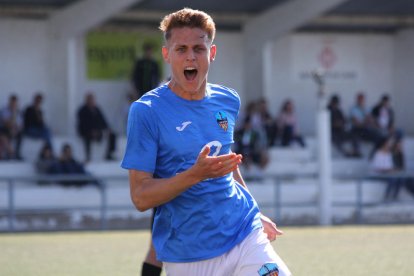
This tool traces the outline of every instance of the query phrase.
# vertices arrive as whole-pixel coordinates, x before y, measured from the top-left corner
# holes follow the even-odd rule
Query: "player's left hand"
[[[278,237],[276,236],[284,234],[282,233],[284,232],[278,229],[276,224],[270,219],[262,214],[261,216],[261,220],[263,225],[263,230],[266,235],[267,233],[267,238],[271,241],[277,240],[275,239]]]

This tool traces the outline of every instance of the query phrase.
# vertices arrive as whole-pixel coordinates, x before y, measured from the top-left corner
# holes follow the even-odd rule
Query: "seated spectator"
[[[260,115],[260,120],[266,134],[268,147],[269,146],[274,146],[277,136],[277,126],[276,122],[272,117],[268,109],[267,103],[266,99],[263,98],[258,101],[257,105],[258,111]]]
[[[20,150],[22,134],[23,126],[23,121],[21,112],[18,105],[18,99],[16,95],[10,95],[8,104],[4,108],[0,110],[0,132],[6,135],[10,143],[14,144],[14,148],[12,158],[21,160]]]
[[[110,129],[104,116],[100,108],[96,104],[94,95],[91,93],[87,93],[85,100],[85,104],[80,107],[77,114],[77,129],[78,133],[84,141],[85,152],[86,156],[86,162],[89,162],[91,157],[91,143],[94,141],[101,142],[105,131],[108,136],[108,144],[105,155],[105,160],[112,160],[114,159],[112,155],[115,150],[116,141],[116,137],[112,130]]]
[[[5,134],[0,132],[0,160],[9,160],[12,158],[13,154],[13,150],[11,146],[8,138]]]
[[[251,117],[246,117],[243,124],[242,128],[235,132],[235,152],[239,153],[243,155],[243,165],[248,172],[251,169],[253,165],[257,166],[261,170],[265,168],[269,160],[267,152],[267,146],[266,139],[256,130],[252,126]]]
[[[393,163],[396,170],[400,171],[404,171],[406,170],[405,163],[405,155],[403,149],[403,140],[401,139],[396,139],[396,140],[392,148],[393,159]],[[405,177],[404,180],[404,185],[408,192],[412,194],[414,197],[414,177]],[[398,194],[398,190],[397,189],[396,194]]]
[[[374,124],[373,119],[370,114],[367,110],[365,106],[365,95],[361,92],[356,95],[356,101],[355,105],[351,108],[350,115],[351,129],[352,135],[362,140],[372,142],[374,146],[380,143],[387,136],[385,136],[375,128]]]
[[[393,164],[396,170],[403,171],[405,170],[405,155],[403,151],[402,139],[397,139],[393,145],[392,148],[392,150]]]
[[[278,131],[281,137],[281,144],[283,147],[290,146],[292,142],[296,141],[301,145],[299,146],[305,147],[305,143],[299,131],[298,125],[293,102],[289,99],[282,104],[280,112],[277,118],[277,122],[279,130]]]
[[[52,148],[49,144],[45,143],[42,147],[40,151],[35,165],[36,165],[37,172],[41,173],[42,174],[57,174],[61,173],[61,172],[58,160],[55,156]]]
[[[45,174],[55,175],[76,174],[74,175],[83,174],[87,174],[84,168],[84,166],[73,157],[71,145],[65,143],[62,147],[60,155],[58,159],[54,154],[53,150],[49,144],[44,144],[39,154],[38,158],[36,162],[36,168],[38,173]],[[81,186],[85,185],[89,183],[96,184],[96,181],[76,180],[63,180],[58,182],[65,186]],[[50,181],[43,181],[38,184],[50,184]]]
[[[46,124],[43,116],[43,112],[41,106],[43,101],[43,97],[41,93],[37,93],[34,97],[32,105],[27,107],[24,113],[24,134],[29,137],[37,139],[43,139],[47,144],[51,145],[51,136],[50,131]]]
[[[37,172],[41,174],[59,174],[61,173],[59,164],[58,160],[55,156],[52,148],[49,144],[45,143],[42,147],[40,151],[37,159],[35,165]],[[39,181],[38,184],[41,185],[51,184],[51,182],[49,181]]]
[[[63,174],[78,174],[85,175],[87,174],[84,168],[83,164],[76,160],[73,155],[72,148],[69,144],[64,144],[62,147],[60,156],[58,161],[60,173]],[[87,184],[91,181],[79,180],[74,181],[73,180],[69,181],[61,181],[60,183],[66,186],[72,186],[70,185],[78,186],[82,186]]]
[[[83,164],[74,159],[73,155],[72,148],[69,144],[64,144],[61,150],[61,154],[58,161],[59,163],[61,173],[72,174],[84,174],[85,172],[85,168],[84,170]]]
[[[239,127],[242,127],[246,118],[249,117],[253,127],[257,129],[262,127],[261,115],[259,111],[258,104],[256,101],[251,101],[245,106],[244,111],[240,113],[239,120]]]
[[[246,118],[249,117],[250,122],[253,129],[257,132],[259,132],[262,139],[266,139],[266,144],[269,145],[274,143],[276,138],[275,136],[277,132],[277,126],[271,116],[267,108],[267,101],[263,98],[257,101],[252,101],[247,104],[243,112],[241,112],[238,120],[236,126],[236,131],[243,127]]]
[[[338,95],[333,95],[328,105],[328,109],[330,113],[331,119],[331,131],[332,141],[334,145],[343,155],[348,156],[357,157],[361,156],[359,149],[359,145],[358,140],[347,128],[347,122],[342,110],[340,106],[340,99]],[[352,146],[352,151],[348,151],[344,148],[344,144],[349,141]]]
[[[371,112],[372,118],[373,116],[374,125],[380,133],[384,136],[395,136],[398,140],[402,135],[402,131],[395,129],[394,121],[395,122],[393,109],[390,104],[390,97],[387,95],[383,95],[380,100],[373,108]]]
[[[393,158],[392,139],[386,138],[377,144],[370,162],[370,165],[373,172],[380,175],[389,176],[389,178],[386,178],[387,185],[386,190],[384,196],[384,201],[394,200],[397,198],[399,190],[403,183],[403,179],[397,176],[392,175],[399,171],[399,169],[395,167]],[[379,175],[380,181],[382,179]]]

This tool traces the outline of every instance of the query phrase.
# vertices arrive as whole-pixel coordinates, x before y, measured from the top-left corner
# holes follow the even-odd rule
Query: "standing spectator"
[[[41,107],[43,100],[43,96],[41,93],[37,93],[34,97],[32,105],[28,106],[24,113],[24,135],[37,139],[43,139],[47,144],[51,145],[51,136],[50,131],[46,124],[43,116],[43,112]]]
[[[90,91],[85,98],[85,102],[79,109],[77,113],[77,129],[78,133],[84,141],[85,152],[86,158],[86,162],[89,162],[91,157],[91,143],[94,141],[101,142],[105,131],[108,136],[108,142],[105,157],[106,160],[112,160],[114,159],[112,155],[115,150],[116,140],[116,136],[114,132],[110,129],[104,116],[100,108],[96,104],[95,97]]]
[[[365,106],[365,95],[361,92],[359,92],[356,97],[356,101],[355,105],[351,109],[350,114],[351,128],[352,134],[360,139],[371,142],[376,145],[382,141],[384,137],[374,126],[373,119],[370,114],[367,110]]]
[[[282,104],[280,112],[277,118],[278,128],[279,126],[279,131],[281,135],[281,144],[283,147],[288,146],[294,141],[298,142],[302,147],[305,147],[305,143],[302,136],[300,134],[298,127],[297,118],[295,113],[293,101],[289,99]]]
[[[20,150],[23,128],[23,121],[22,114],[19,108],[17,95],[12,94],[9,98],[9,102],[0,112],[0,132],[4,133],[12,144],[14,143],[13,157],[20,160],[21,158]]]
[[[330,113],[331,119],[331,129],[332,141],[334,145],[343,155],[348,156],[353,156],[357,157],[361,156],[359,149],[359,145],[358,140],[347,128],[347,122],[343,112],[340,105],[340,99],[338,95],[333,95],[328,105],[328,109]],[[344,142],[350,141],[352,145],[352,152],[347,151],[344,147]]]
[[[145,93],[153,89],[159,85],[160,79],[160,73],[159,66],[153,57],[153,45],[148,43],[144,43],[143,48],[144,54],[142,58],[138,59],[135,64],[132,74],[132,81],[137,94],[139,98]]]

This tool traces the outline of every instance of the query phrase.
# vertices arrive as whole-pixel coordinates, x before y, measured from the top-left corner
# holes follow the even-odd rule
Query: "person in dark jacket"
[[[385,136],[392,136],[399,141],[403,136],[403,130],[395,127],[395,118],[394,111],[391,105],[391,101],[390,97],[385,93],[381,98],[379,102],[374,106],[371,112],[371,116],[373,117],[374,121],[374,125],[381,134]]]
[[[77,161],[73,155],[72,149],[71,145],[66,143],[62,147],[60,156],[58,161],[60,172],[61,174],[84,175],[89,174],[85,170],[84,166],[81,162]],[[85,180],[64,180],[59,183],[65,186],[76,186],[80,187],[86,185],[90,183],[96,184],[98,182],[92,181],[92,182]]]
[[[327,107],[330,113],[331,119],[331,131],[332,141],[334,145],[343,155],[348,156],[357,157],[361,156],[359,148],[359,142],[357,138],[347,127],[347,121],[345,116],[341,108],[340,102],[340,97],[335,94],[331,98],[329,103]],[[352,146],[352,151],[347,151],[344,146],[345,142],[350,142]]]
[[[80,107],[77,114],[77,129],[78,133],[83,140],[85,149],[86,162],[90,161],[91,153],[91,143],[94,141],[101,142],[104,134],[108,134],[108,145],[106,150],[105,159],[108,160],[113,160],[113,153],[115,150],[116,136],[110,128],[100,108],[96,104],[95,98],[92,93],[88,93],[85,98],[85,104]]]
[[[371,112],[371,114],[374,120],[374,124],[375,126],[383,135],[388,136],[394,133],[394,112],[390,104],[390,99],[388,95],[383,95],[380,100],[373,108]]]
[[[144,43],[143,48],[144,54],[142,58],[138,59],[135,64],[132,74],[132,82],[137,93],[138,97],[141,97],[145,93],[153,89],[159,85],[160,81],[160,72],[158,64],[153,57],[153,45],[148,43]]]
[[[43,111],[42,111],[41,107],[43,100],[43,96],[41,93],[37,93],[34,97],[32,105],[28,106],[25,110],[24,115],[24,134],[29,137],[37,139],[43,139],[47,144],[51,145],[51,134],[49,129],[45,122],[43,115]]]

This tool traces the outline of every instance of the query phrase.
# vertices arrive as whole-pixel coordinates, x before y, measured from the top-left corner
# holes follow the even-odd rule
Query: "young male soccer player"
[[[215,34],[215,25],[210,16],[203,12],[186,8],[168,15],[162,21],[159,28],[164,32],[165,44],[162,50],[163,58],[171,67],[171,81],[147,93],[131,105],[128,123],[128,140],[122,167],[129,170],[131,198],[138,210],[142,211],[158,206],[153,228],[153,241],[158,259],[164,263],[167,275],[240,275],[244,276],[257,275],[290,275],[289,270],[273,249],[269,241],[274,239],[281,233],[272,221],[260,213],[257,204],[248,191],[238,169],[243,156],[231,152],[230,147],[233,142],[233,132],[240,105],[240,98],[234,90],[218,85],[207,83],[208,69],[216,54],[216,46],[212,44]]]

